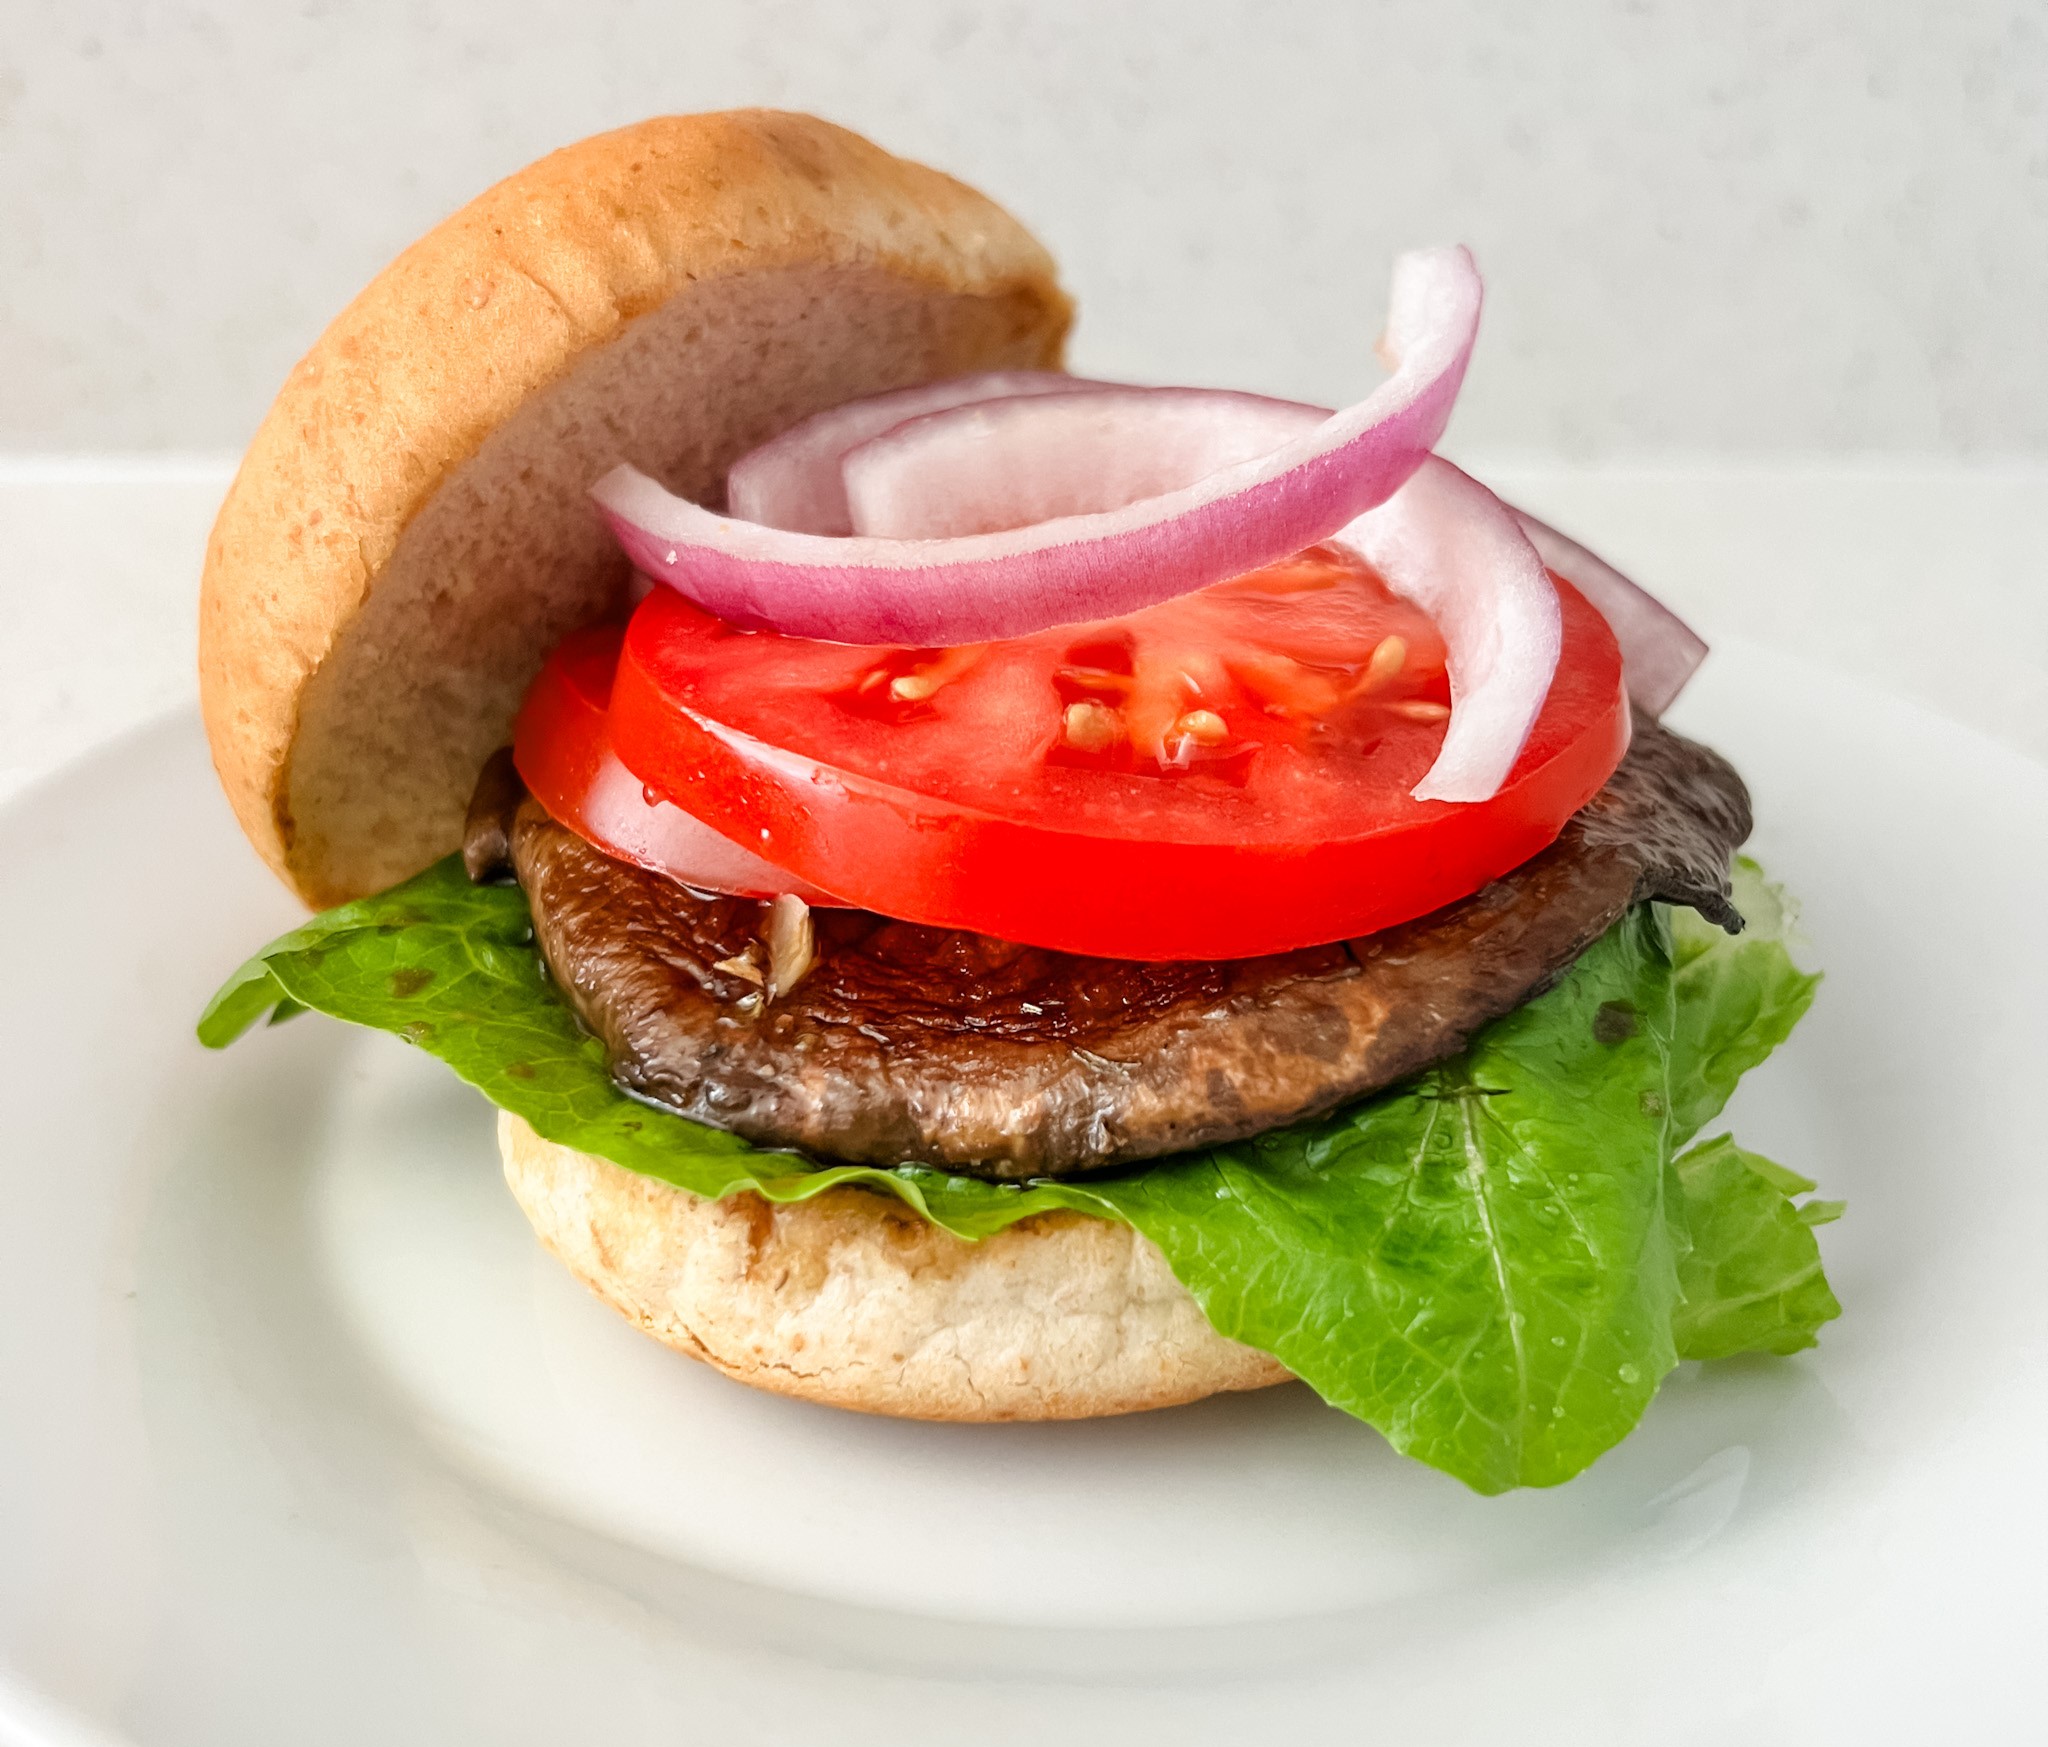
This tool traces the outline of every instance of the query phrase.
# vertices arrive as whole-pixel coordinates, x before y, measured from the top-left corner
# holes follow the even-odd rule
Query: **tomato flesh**
[[[829,904],[837,901],[729,839],[688,812],[654,795],[616,757],[609,734],[608,708],[624,626],[614,624],[589,627],[571,635],[550,656],[526,696],[515,727],[513,759],[529,791],[554,818],[615,857],[668,875],[696,889],[763,898],[791,891],[810,902]]]
[[[1426,617],[1348,552],[1318,547],[1292,561],[1117,620],[962,650],[878,650],[737,630],[658,588],[636,610],[620,654],[609,725],[620,758],[653,791],[813,885],[893,917],[1077,952],[1138,959],[1227,959],[1364,936],[1465,896],[1539,852],[1612,774],[1630,735],[1619,650],[1602,616],[1560,581],[1564,652],[1543,709],[1503,789],[1483,804],[1417,802],[1409,794],[1440,746],[1448,697],[1441,640]]]

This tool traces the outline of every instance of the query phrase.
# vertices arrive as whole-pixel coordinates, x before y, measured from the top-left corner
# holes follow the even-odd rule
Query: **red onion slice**
[[[847,451],[842,464],[844,497],[856,533],[903,540],[955,538],[1022,527],[1058,518],[1099,514],[1190,487],[1221,470],[1257,461],[1335,416],[1325,408],[1230,391],[1100,385],[1083,392],[985,401],[912,418]]]
[[[845,495],[859,532],[902,538],[946,537],[1109,508],[1191,482],[1214,468],[1259,453],[1332,416],[1327,408],[1222,391],[1096,385],[1088,393],[987,401],[917,416],[846,452]],[[1707,645],[1670,609],[1586,547],[1512,505],[1508,507],[1548,568],[1575,585],[1606,618],[1620,643],[1632,705],[1653,718],[1668,708],[1707,653]]]
[[[1225,391],[1134,387],[1050,377],[1031,399],[986,397],[920,413],[848,449],[838,463],[845,483],[835,502],[851,511],[857,532],[897,538],[948,537],[1111,508],[1191,482],[1213,469],[1257,454],[1332,416],[1328,408]],[[1707,644],[1668,607],[1593,551],[1513,505],[1508,506],[1548,568],[1572,583],[1606,617],[1620,644],[1632,705],[1653,719],[1667,710],[1709,652]],[[1007,378],[993,374],[964,380],[994,385]],[[1078,392],[1057,392],[1069,380]]]
[[[1330,416],[1323,408],[1247,395],[1191,389],[1128,390],[985,403],[915,418],[847,454],[847,495],[858,527],[910,537],[943,536],[1110,507],[1231,463],[1231,448],[1255,455]],[[1454,711],[1439,756],[1413,793],[1418,800],[1480,801],[1498,791],[1536,718],[1559,660],[1562,620],[1544,564],[1506,505],[1452,465],[1432,456],[1390,499],[1336,536],[1371,561],[1392,589],[1427,610],[1446,638]]]
[[[1197,483],[1117,509],[947,540],[894,540],[795,533],[722,516],[676,497],[630,466],[613,469],[592,492],[635,565],[730,623],[849,643],[942,646],[1028,634],[1057,625],[1115,617],[1275,561],[1330,535],[1393,494],[1421,463],[1445,426],[1476,337],[1482,287],[1470,256],[1462,247],[1406,253],[1396,263],[1384,350],[1394,373],[1364,400],[1258,458],[1224,468]]]
[[[1570,582],[1604,615],[1615,634],[1622,653],[1626,682],[1632,705],[1653,719],[1669,708],[1708,653],[1708,644],[1668,607],[1592,551],[1524,511],[1508,506],[1547,567]]]
[[[916,418],[849,452],[845,464],[848,502],[861,531],[909,537],[947,536],[1118,506],[1136,496],[1164,492],[1244,456],[1256,456],[1331,416],[1324,408],[1248,395],[1192,389],[1126,389],[1080,395],[986,402]],[[1559,659],[1562,620],[1544,563],[1501,500],[1450,464],[1432,456],[1389,500],[1336,535],[1371,561],[1391,587],[1428,611],[1446,638],[1454,712],[1439,756],[1413,793],[1418,800],[1481,801],[1498,791],[1536,719]]]
[[[655,798],[613,753],[605,753],[579,803],[555,815],[614,856],[663,875],[693,889],[746,898],[770,898],[789,893],[812,905],[833,906],[842,903],[725,836],[666,799]]]
[[[841,475],[841,460],[849,450],[908,420],[985,400],[1086,392],[1115,386],[1054,371],[989,371],[931,382],[843,404],[807,418],[735,462],[726,475],[727,513],[736,518],[786,530],[841,537],[855,532]]]
[[[529,689],[514,725],[514,761],[530,793],[552,817],[611,855],[700,890],[762,899],[790,893],[813,905],[839,903],[648,788],[618,757],[610,741],[609,702],[622,627],[599,625],[574,633],[550,655]]]
[[[1539,555],[1522,532],[1512,511],[1488,490],[1448,462],[1432,456],[1387,503],[1361,517],[1335,537],[1367,558],[1391,588],[1428,611],[1445,640],[1453,711],[1437,759],[1411,793],[1419,801],[1477,802],[1490,798],[1507,778],[1548,693],[1561,653],[1562,625],[1556,590]]]

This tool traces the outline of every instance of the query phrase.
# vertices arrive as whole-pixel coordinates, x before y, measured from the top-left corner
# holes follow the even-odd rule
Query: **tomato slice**
[[[1408,793],[1433,761],[1449,709],[1442,643],[1430,621],[1351,553],[1326,547],[1123,619],[957,650],[875,650],[737,630],[658,588],[637,608],[621,651],[610,724],[621,757],[652,789],[815,884],[882,914],[1076,952],[1141,959],[1230,958],[1367,935],[1467,895],[1545,847],[1615,769],[1630,735],[1619,652],[1604,619],[1563,583],[1563,656],[1544,708],[1505,786],[1484,804],[1418,803]]]
[[[749,897],[766,897],[792,892],[812,903],[838,902],[724,836],[687,811],[655,796],[618,760],[610,741],[607,713],[624,626],[593,626],[572,634],[551,655],[526,696],[514,730],[514,761],[526,786],[551,816],[615,857],[664,873],[698,889]]]

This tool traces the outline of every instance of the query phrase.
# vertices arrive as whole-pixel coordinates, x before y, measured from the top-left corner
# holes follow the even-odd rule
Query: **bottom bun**
[[[1119,1223],[1065,1212],[1033,1217],[977,1243],[954,1238],[881,1194],[847,1187],[779,1206],[748,1192],[713,1201],[541,1138],[518,1117],[501,1113],[498,1133],[508,1185],[545,1245],[600,1297],[655,1338],[757,1388],[868,1413],[954,1422],[1073,1419],[1149,1410],[1289,1380],[1276,1359],[1218,1335],[1150,1242]]]

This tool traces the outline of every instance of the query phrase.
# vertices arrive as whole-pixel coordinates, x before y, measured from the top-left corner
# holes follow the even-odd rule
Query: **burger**
[[[1466,250],[1416,250],[1396,263],[1375,391],[1341,410],[1218,391],[1090,382],[1060,370],[1072,307],[1035,239],[979,193],[812,117],[755,111],[654,120],[569,146],[494,187],[403,253],[344,311],[292,373],[244,459],[211,536],[201,594],[201,696],[217,772],[252,845],[317,915],[236,972],[200,1021],[209,1045],[308,1009],[391,1032],[437,1057],[496,1104],[504,1176],[545,1246],[639,1328],[743,1383],[847,1409],[939,1420],[1055,1420],[1154,1409],[1297,1379],[1410,1454],[1485,1492],[1566,1480],[1627,1434],[1677,1362],[1802,1349],[1838,1310],[1820,1267],[1810,1181],[1705,1129],[1812,1000],[1781,895],[1744,859],[1749,797],[1726,761],[1658,723],[1705,648],[1649,594],[1433,454],[1473,350],[1481,282]]]

